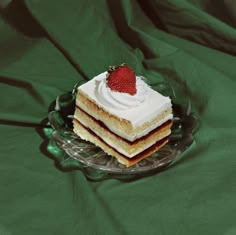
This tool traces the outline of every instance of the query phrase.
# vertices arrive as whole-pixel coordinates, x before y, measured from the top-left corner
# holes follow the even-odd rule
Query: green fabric
[[[158,234],[165,235],[180,234],[235,235],[236,231],[235,217],[236,213],[236,150],[235,146],[236,134],[236,107],[235,103],[236,77],[236,29],[236,1],[169,0],[165,1],[151,0],[142,1],[120,0],[95,1],[79,0],[42,1],[38,0],[12,1],[0,1],[1,16],[0,21],[0,129],[0,152],[1,156],[0,173],[0,234],[6,235],[23,234],[81,234],[85,235],[102,234]],[[200,126],[195,135],[195,142],[171,168],[156,175],[129,182],[125,182],[114,179],[96,182],[89,181],[79,170],[66,171],[54,164],[53,154],[62,154],[54,151],[52,142],[47,139],[51,132],[51,128],[47,124],[48,109],[58,95],[71,90],[76,82],[89,79],[106,69],[108,65],[118,64],[125,62],[134,68],[136,72],[145,76],[151,81],[166,80],[173,85],[181,86],[183,90],[190,98],[193,111],[200,121]]]

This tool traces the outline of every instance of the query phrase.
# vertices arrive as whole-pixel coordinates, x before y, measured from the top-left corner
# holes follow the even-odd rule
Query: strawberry
[[[124,64],[123,64],[119,66],[110,66],[108,69],[107,85],[111,90],[119,92],[127,93],[131,95],[135,95],[136,93],[136,77],[135,73],[132,68]]]

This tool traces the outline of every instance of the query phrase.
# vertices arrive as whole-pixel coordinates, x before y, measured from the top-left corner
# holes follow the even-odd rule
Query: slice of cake
[[[121,163],[129,167],[149,156],[163,146],[168,142],[168,136],[170,135],[173,115],[172,114],[172,106],[170,98],[166,97],[155,91],[147,85],[142,77],[136,76],[133,70],[125,64],[118,66],[109,67],[108,71],[100,74],[78,88],[76,98],[76,105],[73,122],[74,128],[74,132],[79,135],[82,139],[89,141],[100,147],[106,153],[114,157]]]

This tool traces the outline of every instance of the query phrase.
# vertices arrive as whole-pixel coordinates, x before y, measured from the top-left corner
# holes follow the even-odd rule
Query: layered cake
[[[123,64],[122,65],[109,67],[108,71],[101,73],[86,83],[77,88],[76,101],[76,105],[73,122],[74,128],[74,132],[79,135],[82,139],[89,141],[98,146],[109,155],[116,158],[121,163],[128,167],[133,165],[152,154],[163,146],[168,142],[168,136],[170,135],[173,115],[172,114],[172,106],[170,98],[162,95],[147,85],[144,78],[140,76],[136,76],[132,68]]]

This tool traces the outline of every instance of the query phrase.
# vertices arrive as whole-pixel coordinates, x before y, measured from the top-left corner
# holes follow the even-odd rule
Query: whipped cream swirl
[[[137,91],[135,95],[131,95],[126,93],[119,92],[111,90],[106,84],[106,77],[102,76],[103,77],[98,77],[96,80],[96,96],[99,101],[103,104],[111,108],[126,110],[131,108],[136,107],[143,103],[147,99],[148,93],[148,85],[143,81],[143,77],[136,76],[136,87]]]

